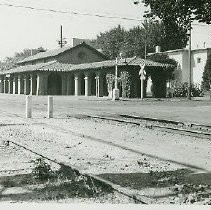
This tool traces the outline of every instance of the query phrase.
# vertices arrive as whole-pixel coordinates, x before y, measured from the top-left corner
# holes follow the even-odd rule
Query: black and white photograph
[[[20,205],[59,206],[73,205],[77,208],[81,205],[86,209],[98,206],[116,209],[155,207],[169,209],[177,207],[183,209],[195,207],[202,209],[210,209],[211,201],[211,0],[0,0],[0,173],[0,209]]]

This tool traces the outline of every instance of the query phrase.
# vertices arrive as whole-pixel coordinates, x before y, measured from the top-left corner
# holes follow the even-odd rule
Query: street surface
[[[130,114],[147,117],[152,117],[162,119],[168,119],[177,121],[188,122],[203,124],[207,125],[211,125],[211,100],[208,98],[198,98],[191,101],[184,99],[146,99],[143,101],[137,99],[114,101],[116,102],[110,100],[106,98],[86,97],[62,96],[54,96],[54,114],[55,118],[65,118],[69,115],[76,114],[97,114],[101,115],[120,114]],[[0,94],[0,112],[7,112],[15,114],[25,118],[25,95],[8,95]],[[47,116],[47,96],[33,96],[33,118],[43,118]]]

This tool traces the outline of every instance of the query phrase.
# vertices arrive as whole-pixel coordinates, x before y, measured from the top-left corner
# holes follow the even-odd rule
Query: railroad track
[[[34,150],[27,146],[20,144],[22,143],[17,142],[14,140],[4,140],[6,146],[13,145],[17,147],[19,147],[27,151],[53,163],[57,164],[61,166],[64,166],[76,172],[79,174],[83,175],[99,182],[103,185],[101,186],[107,186],[111,188],[115,191],[134,200],[135,203],[146,204],[153,203],[152,198],[142,195],[134,194],[134,192],[133,191],[121,186],[114,183],[99,176],[89,173],[84,173],[80,171],[77,167],[70,164],[61,162],[53,157],[48,157],[40,152]],[[24,123],[20,123],[14,124],[16,123],[3,125],[1,126],[25,125],[29,122],[27,120],[16,114],[14,114],[8,113],[4,111],[4,116],[13,117],[17,117],[23,120]],[[37,120],[31,119],[30,122],[31,121],[36,125],[41,125],[46,126],[53,129],[56,129],[56,127],[52,126],[48,124],[38,122]],[[83,135],[77,135],[76,133],[72,132],[68,132],[70,134],[76,135],[85,138],[87,137]],[[67,130],[62,130],[63,131],[65,132]],[[56,130],[61,129],[60,130],[62,129],[58,128]]]
[[[170,120],[154,118],[131,115],[121,114],[117,115],[114,113],[104,113],[107,115],[112,117],[103,116],[99,115],[89,115],[85,114],[90,111],[88,110],[82,109],[84,110],[82,116],[92,118],[106,120],[129,124],[140,125],[150,129],[156,129],[163,130],[167,132],[179,133],[183,135],[186,135],[201,138],[211,139],[211,126],[207,125],[198,124],[192,123],[187,123],[179,121]],[[17,114],[6,112],[3,110],[0,112],[9,117],[16,117],[21,119],[25,122],[29,122],[26,119]],[[72,117],[69,115],[67,115],[67,117]]]
[[[185,134],[193,135],[194,134],[200,135],[200,137],[205,136],[211,138],[211,133],[209,133],[211,127],[201,125],[191,124],[191,126],[184,123],[174,121],[162,120],[151,118],[143,118],[136,116],[124,115],[120,115],[115,117],[111,117],[97,116],[86,115],[87,117],[92,118],[106,120],[111,120],[116,122],[134,124],[139,126],[144,124],[147,128],[158,128],[166,131],[166,130],[170,132],[175,131],[185,132]],[[142,195],[138,195],[127,189],[113,183],[96,175],[90,174],[85,174],[87,176],[102,183],[102,185],[106,185],[112,187],[116,191],[128,197],[133,199],[136,203],[140,203],[145,204],[153,203],[152,198]],[[76,171],[81,174],[84,174],[80,172],[76,167],[70,164],[60,162],[59,160],[56,160],[51,157],[47,157],[39,152],[32,150],[32,149],[14,141],[7,141],[11,144],[13,144],[39,156],[49,161],[51,161],[57,164],[62,165]],[[91,138],[91,137],[65,130],[65,129],[58,128],[62,132],[66,132],[70,133],[74,135],[78,135],[84,138]],[[37,120],[31,119],[32,124],[39,124],[45,126],[51,127],[53,129],[57,129],[54,127],[46,123],[40,123]],[[25,122],[30,122],[20,116],[9,113],[4,112],[4,115],[11,117],[13,116],[20,118]],[[195,128],[197,125],[199,130],[193,130],[193,126]],[[189,130],[185,127],[192,128],[192,130]],[[207,132],[201,131],[206,129],[207,129]],[[94,139],[95,141],[99,141],[99,139]],[[119,146],[118,144],[113,146]],[[124,149],[129,149],[127,148],[121,148]],[[111,142],[106,142],[109,143]]]
[[[143,155],[143,154],[151,158],[157,158],[162,161],[167,161],[169,162],[178,164],[178,162],[173,160],[165,159],[161,158],[161,157],[149,154],[127,146],[100,138],[96,138],[96,137],[79,133],[72,131],[68,129],[63,128],[59,126],[55,126],[50,123],[42,122],[36,119],[30,119],[30,122],[29,120],[17,115],[13,115],[15,116],[22,119],[24,123],[24,124],[28,124],[29,122],[33,125],[44,126],[47,128],[54,129],[52,130],[56,131],[70,135],[72,135],[88,140],[98,142],[121,149],[129,151],[133,153]],[[88,115],[83,114],[78,118],[90,118],[106,120],[111,120],[116,122],[134,124],[139,126],[142,124],[139,122],[133,122],[123,119],[107,117],[100,116]],[[191,164],[185,165],[189,167],[198,170],[204,170],[203,168],[197,167]],[[5,112],[4,113],[5,115],[11,117],[13,114]],[[147,125],[146,127],[148,128],[151,127]],[[77,117],[74,115],[70,117]],[[179,164],[183,165],[182,163]]]
[[[130,124],[134,125],[143,126],[150,129],[158,129],[162,131],[171,132],[169,133],[174,133],[201,138],[211,139],[211,126],[191,123],[186,123],[178,121],[169,120],[153,118],[142,117],[129,115],[123,115],[119,114],[121,115],[115,115],[112,117],[101,116],[91,115],[85,115],[89,118],[98,119],[117,122],[126,124]]]

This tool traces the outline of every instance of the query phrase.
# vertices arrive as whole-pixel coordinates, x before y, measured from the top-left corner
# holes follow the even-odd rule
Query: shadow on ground
[[[150,197],[154,199],[165,199],[169,202],[172,196],[174,200],[181,195],[183,195],[183,200],[177,202],[180,203],[184,203],[189,200],[187,196],[191,194],[198,198],[193,200],[193,202],[200,201],[204,200],[205,197],[210,199],[211,195],[211,173],[195,173],[194,171],[187,169],[180,169],[173,171],[154,172],[146,173],[132,173],[110,174],[100,174],[99,176],[112,182],[123,187],[126,187],[134,190],[140,194]]]
[[[128,187],[128,186],[134,189],[141,189],[147,187],[169,187],[176,184],[184,184],[207,185],[211,185],[211,173],[194,173],[194,171],[187,169],[177,169],[179,170],[171,171],[156,172],[144,173],[125,173],[113,174],[115,173],[109,174],[110,173],[104,174],[100,174],[99,176],[103,178],[107,179],[115,183],[124,187]]]
[[[56,176],[51,178],[47,180],[39,180],[35,179],[31,173],[27,174],[22,174],[10,176],[4,176],[0,177],[0,201],[11,201],[15,202],[26,201],[56,201],[64,199],[73,198],[96,198],[101,196],[112,192],[112,189],[107,186],[105,186],[93,179],[79,174],[73,174],[71,170],[64,172],[67,174],[62,174],[62,176]]]
[[[111,193],[112,189],[102,185],[94,180],[81,176],[80,175],[72,179],[68,176],[70,171],[66,171],[67,176],[52,178],[44,181],[36,180],[33,177],[31,173],[27,174],[22,174],[10,176],[4,176],[0,177],[0,201],[11,201],[15,202],[28,201],[37,201],[35,202],[44,201],[61,201],[62,199],[75,198],[83,199],[84,198],[99,198],[104,195]],[[118,185],[132,189],[136,192],[140,192],[141,194],[153,198],[156,204],[157,199],[167,199],[166,203],[172,203],[170,202],[172,195],[175,199],[180,194],[188,195],[191,194],[197,194],[197,199],[194,198],[194,202],[206,198],[210,199],[211,193],[211,173],[194,173],[193,171],[186,169],[180,169],[180,170],[161,172],[139,173],[103,174],[99,175],[101,177],[111,181]],[[183,201],[178,201],[178,203],[183,203],[187,201],[187,197],[182,197]]]

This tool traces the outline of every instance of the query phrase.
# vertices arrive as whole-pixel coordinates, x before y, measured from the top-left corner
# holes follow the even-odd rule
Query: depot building
[[[157,67],[165,69],[167,65],[135,57],[131,58],[120,58],[116,60],[110,60],[102,53],[83,42],[75,47],[66,47],[39,53],[35,55],[28,57],[23,60],[18,62],[16,67],[0,73],[0,93],[10,94],[53,95],[73,95],[77,96],[81,95],[88,96],[95,96],[100,97],[107,96],[112,97],[112,91],[114,87],[115,70],[116,64],[118,68],[118,87],[120,91],[120,96],[125,97],[140,97],[141,82],[139,73],[140,71],[140,66],[145,67],[146,72],[158,71]],[[144,81],[145,92],[146,94],[147,81],[148,77]]]

